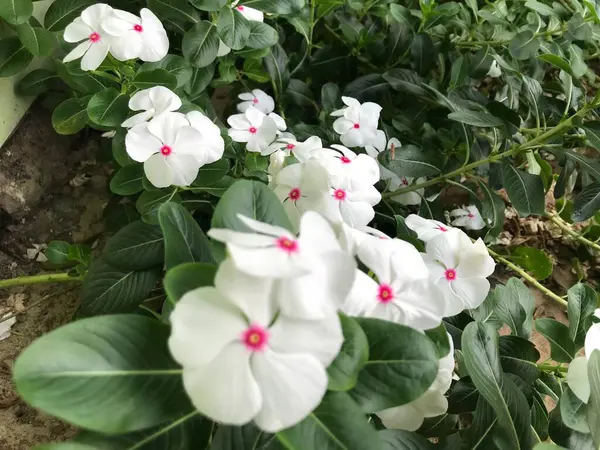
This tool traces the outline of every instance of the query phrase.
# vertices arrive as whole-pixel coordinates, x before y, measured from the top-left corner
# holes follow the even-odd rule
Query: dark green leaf
[[[516,375],[523,379],[526,383],[531,384],[541,375],[536,363],[540,356],[534,344],[527,339],[516,336],[501,336],[499,339],[499,353],[502,368],[505,373],[511,373]]]
[[[95,94],[91,98],[87,106],[87,112],[91,121],[98,125],[113,128],[119,127],[126,118],[129,112],[129,97],[121,93],[117,90],[113,88],[108,88]]]
[[[175,89],[177,86],[177,79],[174,75],[163,69],[158,68],[151,70],[138,72],[131,82],[133,86],[140,90],[147,89],[156,86],[163,86],[169,89]]]
[[[264,59],[265,68],[270,76],[276,90],[275,94],[276,98],[279,94],[283,93],[288,84],[290,75],[288,69],[288,57],[284,49],[278,44],[270,48],[269,53]]]
[[[202,287],[214,285],[214,280],[217,269],[216,265],[204,263],[183,263],[168,271],[165,277],[164,282],[165,289],[170,299],[173,303],[177,302],[184,294],[192,290]]]
[[[545,198],[543,182],[539,176],[531,174],[516,168],[507,163],[503,163],[503,183],[511,202],[521,217],[525,217],[531,215],[543,215],[545,210]]]
[[[127,225],[110,238],[102,254],[108,263],[116,267],[127,270],[144,270],[159,266],[162,267],[164,259],[164,239],[160,228],[154,225],[150,225],[138,220]]]
[[[49,70],[42,69],[38,69],[29,73],[19,81],[15,89],[17,94],[23,96],[35,96],[57,88],[61,86],[60,78],[56,73]]]
[[[182,56],[170,54],[158,62],[147,62],[142,65],[139,72],[153,71],[157,69],[163,69],[176,78],[176,87],[179,88],[187,85],[193,74],[193,69],[187,61]]]
[[[225,159],[221,159],[213,163],[206,165],[200,168],[198,175],[195,180],[192,184],[192,186],[197,186],[204,187],[213,186],[224,178],[229,170],[229,162]]]
[[[133,195],[143,190],[142,180],[144,175],[143,165],[139,164],[124,166],[118,170],[110,182],[110,190],[116,194],[124,196]]]
[[[569,333],[572,340],[579,346],[583,345],[588,326],[588,319],[593,315],[598,303],[597,294],[588,284],[579,283],[568,289],[568,302],[567,309],[569,321]]]
[[[262,49],[270,47],[278,43],[279,36],[276,30],[272,27],[262,22],[254,21],[250,21],[250,30],[246,46],[253,49]]]
[[[40,27],[33,27],[28,23],[24,23],[16,27],[17,34],[22,43],[26,48],[31,53],[35,56],[49,56],[57,46],[58,42],[55,35],[52,32]],[[8,0],[9,4],[12,0]]]
[[[246,46],[250,35],[250,21],[243,16],[236,8],[222,8],[219,14],[217,24],[217,31],[221,40],[229,47],[235,50],[240,50]]]
[[[339,88],[336,84],[332,83],[327,83],[322,86],[321,93],[321,104],[325,110],[331,112],[340,108],[341,106],[341,92]]]
[[[587,139],[591,146],[600,151],[600,121],[594,121],[590,122],[586,122],[582,127],[586,134]]]
[[[31,0],[2,0],[0,3],[0,17],[7,21],[10,24],[17,25],[26,23],[32,15],[33,11],[33,4]]]
[[[564,390],[559,402],[558,406],[560,409],[562,419],[565,425],[574,430],[584,433],[590,433],[590,427],[588,424],[587,409],[587,405],[583,402],[572,392],[568,386],[564,386]]]
[[[242,3],[246,6],[254,8],[267,13],[271,13],[283,15],[289,15],[298,14],[304,7],[306,3],[305,0],[279,0],[275,2],[271,0],[246,0]]]
[[[526,60],[536,55],[540,46],[540,39],[536,37],[533,31],[529,30],[525,30],[517,34],[511,41],[509,45],[509,52],[516,60]]]
[[[186,23],[191,23],[189,22],[198,23],[199,21],[199,14],[187,1],[177,0],[147,0],[147,7],[150,9],[162,19],[169,19]]]
[[[189,83],[184,86],[184,92],[188,95],[192,101],[202,95],[210,84],[214,76],[215,68],[214,64],[209,66],[201,68],[194,68],[192,76]]]
[[[212,12],[214,11],[218,11],[227,4],[227,0],[188,0],[193,6],[200,10]]]
[[[199,68],[208,66],[216,59],[219,46],[219,37],[217,33],[217,27],[206,20],[196,24],[184,35],[182,43],[182,53],[186,60],[193,66]]]
[[[385,80],[389,82],[392,88],[403,93],[414,95],[418,97],[426,98],[430,97],[427,91],[421,86],[423,82],[421,78],[416,72],[406,69],[393,69],[386,72],[382,75]]]
[[[504,123],[502,120],[495,116],[485,112],[477,111],[469,111],[465,110],[463,111],[459,111],[448,114],[448,118],[455,121],[469,125],[479,127],[501,127]]]
[[[568,73],[568,74],[572,74],[572,69],[568,61],[557,55],[551,54],[543,54],[538,56],[538,59],[542,60]]]
[[[83,129],[86,125],[88,121],[87,106],[90,97],[74,98],[70,98],[62,103],[53,111],[52,118],[52,124],[57,133],[62,134],[74,134]]]
[[[448,414],[457,414],[475,411],[479,397],[479,393],[469,377],[463,377],[454,384],[448,394]]]
[[[25,69],[31,62],[34,56],[24,46],[17,36],[12,36],[0,40],[0,78],[14,75]]]
[[[329,384],[328,389],[335,391],[346,391],[351,389],[356,385],[358,378],[358,374],[368,360],[369,352],[369,348],[366,335],[356,321],[341,314],[340,318],[344,337],[344,342],[339,354],[327,369],[329,377]]]
[[[552,319],[543,318],[535,321],[535,329],[546,338],[550,344],[551,350],[551,356],[554,361],[568,363],[573,359],[575,353],[575,346],[569,334],[569,328],[565,325]]]
[[[382,446],[381,450],[435,450],[435,446],[425,438],[415,433],[402,430],[382,430],[377,433],[380,441],[382,442]]]
[[[392,151],[388,150],[380,153],[378,157],[379,162],[385,167],[395,173],[401,176],[412,177],[419,177],[435,175],[440,173],[439,165],[440,161],[439,154],[432,151],[427,151],[413,145],[406,145]]]
[[[410,47],[411,57],[416,71],[422,76],[427,75],[430,70],[435,66],[435,50],[433,42],[430,36],[424,33],[420,33],[414,37]]]
[[[65,29],[67,25],[73,21],[86,8],[95,2],[92,0],[56,0],[51,3],[45,15],[44,22],[45,28],[53,32],[61,31]]]
[[[210,450],[269,450],[276,437],[261,430],[251,423],[240,427],[228,426],[220,425],[212,439]]]
[[[369,74],[357,78],[347,85],[344,90],[344,95],[356,98],[357,99],[362,102],[371,101],[379,101],[379,98],[385,96],[389,91],[389,83],[379,74]]]
[[[181,198],[175,189],[168,189],[170,188],[157,191],[144,191],[140,196],[136,202],[136,209],[141,214],[144,221],[151,224],[158,224],[158,210],[163,203],[170,202],[181,203]]]
[[[574,210],[572,218],[574,222],[581,222],[590,218],[600,210],[600,182],[596,182],[585,187],[581,193],[575,198],[574,205]]]

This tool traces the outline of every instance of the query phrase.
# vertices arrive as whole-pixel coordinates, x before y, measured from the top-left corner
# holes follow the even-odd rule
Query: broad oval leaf
[[[102,254],[108,263],[116,267],[127,270],[142,270],[162,266],[164,259],[164,240],[162,232],[158,226],[150,225],[138,220],[127,225],[110,238]]]
[[[340,315],[340,319],[344,336],[344,342],[340,351],[336,358],[327,369],[329,377],[329,382],[328,389],[335,391],[346,391],[351,389],[356,385],[358,378],[358,374],[368,360],[369,352],[369,348],[367,338],[364,332],[358,323],[351,318],[344,315]]]
[[[144,191],[138,198],[136,202],[136,209],[141,215],[144,221],[151,224],[159,224],[158,215],[159,208],[162,204],[168,202],[181,203],[181,196],[178,194],[176,189],[169,188],[156,191]]]
[[[188,23],[195,23],[199,22],[199,13],[187,1],[177,0],[147,0],[147,7],[150,9],[162,19],[168,19]]]
[[[585,187],[581,193],[575,198],[574,205],[574,209],[572,217],[573,221],[578,222],[584,221],[594,216],[600,209],[600,181],[598,181]]]
[[[583,346],[589,323],[589,318],[593,315],[598,303],[598,297],[595,291],[588,284],[578,283],[570,288],[567,293],[568,299],[567,309],[569,321],[569,333],[572,340],[579,346]]]
[[[248,48],[257,49],[261,49],[270,47],[278,43],[279,36],[276,30],[272,27],[265,23],[257,21],[250,21],[250,29],[248,39],[246,45]]]
[[[212,23],[205,21],[196,24],[184,35],[182,43],[182,52],[184,57],[192,66],[200,68],[208,66],[216,59],[219,46],[219,37],[217,33],[217,28]]]
[[[543,215],[545,210],[545,198],[543,180],[537,175],[530,174],[514,167],[508,163],[503,163],[503,182],[509,198],[513,206],[521,217],[525,217],[531,215]]]
[[[403,430],[395,430],[388,429],[377,432],[378,436],[382,443],[382,450],[435,450],[436,447],[424,437],[418,434]]]
[[[163,86],[173,90],[177,87],[178,83],[176,76],[161,68],[155,68],[157,69],[149,70],[139,71],[130,83],[139,90],[147,89],[156,86]]]
[[[114,175],[110,182],[110,188],[113,193],[124,196],[133,195],[143,190],[143,185],[142,181],[144,177],[144,169],[142,164],[133,164],[120,168]]]
[[[129,97],[114,88],[107,88],[93,95],[89,101],[87,108],[88,115],[91,121],[98,125],[113,128],[119,127],[126,118],[129,112]]]
[[[18,392],[25,401],[47,413],[80,427],[104,433],[116,434],[136,431],[163,423],[192,410],[182,385],[181,370],[171,357],[167,347],[169,328],[154,319],[133,315],[115,315],[80,320],[57,329],[38,339],[21,354],[15,363],[13,377]],[[52,359],[52,364],[48,364],[48,358]]]
[[[536,248],[525,246],[520,246],[515,249],[511,255],[511,257],[515,262],[533,275],[538,280],[543,280],[547,278],[552,274],[553,268],[553,263],[547,254],[542,250]]]
[[[408,145],[382,152],[378,156],[379,161],[384,167],[401,176],[412,177],[420,177],[436,175],[440,173],[440,169],[438,165],[440,162],[439,154],[433,151],[427,151],[413,145]]]
[[[275,435],[269,434],[257,428],[254,424],[251,423],[240,427],[221,425],[218,428],[212,439],[210,450],[275,450],[271,444],[277,441]]]
[[[214,280],[217,270],[217,266],[213,264],[201,263],[183,263],[168,271],[164,279],[164,286],[170,300],[174,305],[184,294],[192,290],[202,287],[214,285]]]
[[[55,72],[44,69],[38,69],[29,73],[22,78],[16,86],[15,91],[18,95],[25,96],[36,96],[54,89],[60,86],[61,83],[60,78]]]
[[[217,31],[221,40],[229,47],[235,50],[240,50],[245,47],[250,35],[250,21],[243,16],[236,8],[223,8],[219,14],[217,24]]]
[[[44,253],[50,263],[57,265],[61,265],[67,263],[69,260],[68,256],[69,254],[70,244],[65,241],[59,241],[55,240],[50,242],[45,252]]]
[[[192,76],[189,82],[184,87],[185,93],[189,96],[192,101],[199,97],[204,93],[206,89],[210,84],[213,79],[215,71],[215,64],[200,68],[193,68]]]
[[[26,48],[31,53],[35,56],[49,56],[57,46],[58,44],[55,34],[43,28],[31,26],[29,23],[25,23],[16,27],[17,34],[22,43]]]
[[[519,33],[510,41],[509,50],[511,56],[518,60],[526,60],[536,55],[540,46],[540,39],[536,37],[533,31],[529,30],[526,30]]]
[[[87,105],[90,98],[88,95],[87,97],[77,98],[72,98],[68,99],[55,108],[52,115],[52,124],[57,133],[65,135],[74,134],[80,131],[86,126],[88,122]]]
[[[587,405],[577,397],[573,391],[568,386],[564,386],[563,391],[558,406],[560,409],[562,419],[565,425],[574,430],[584,433],[590,433],[590,427],[588,424],[587,409]]]
[[[558,362],[567,363],[571,362],[575,354],[575,346],[570,336],[569,329],[567,326],[553,319],[544,318],[535,320],[535,329],[546,338],[550,344],[551,350],[551,358]]]
[[[437,374],[438,366],[438,357],[437,348],[427,336],[411,328],[393,323],[371,318],[355,318],[365,333],[369,343],[369,359],[359,373],[357,385],[349,392],[359,404],[364,412],[371,413],[408,403],[421,396],[432,384]]]
[[[486,112],[480,111],[474,111],[464,110],[449,113],[448,118],[455,121],[469,125],[479,127],[501,127],[505,123],[499,118]]]
[[[95,3],[93,0],[55,0],[49,7],[44,18],[44,27],[50,31],[55,32],[64,30],[68,24],[72,22],[75,18],[79,16],[82,11],[89,6]]]
[[[34,57],[33,54],[26,49],[17,36],[12,36],[0,40],[0,78],[15,75],[25,69],[32,61]]]
[[[96,315],[129,312],[135,311],[140,303],[148,297],[160,278],[161,269],[151,269],[139,271],[118,269],[109,264],[105,259],[100,258],[93,262],[85,279],[83,285],[81,305],[77,315],[81,317]]]
[[[193,69],[187,61],[183,57],[178,55],[169,54],[164,58],[157,62],[145,62],[140,68],[138,72],[139,73],[161,69],[167,72],[171,75],[175,77],[177,81],[176,86],[178,88],[185,86],[191,80],[193,73]]]
[[[32,0],[2,0],[0,3],[0,17],[10,24],[13,25],[25,24],[33,14],[33,5]]]

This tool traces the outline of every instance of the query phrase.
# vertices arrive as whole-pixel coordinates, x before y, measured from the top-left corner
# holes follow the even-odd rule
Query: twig
[[[600,252],[600,245],[586,238],[578,233],[574,230],[569,227],[558,215],[554,214],[547,214],[547,217],[555,224],[565,232],[571,236],[585,245],[588,246],[597,251]]]
[[[0,288],[6,288],[36,284],[69,282],[76,281],[82,281],[82,278],[70,276],[68,273],[53,273],[51,274],[43,274],[31,276],[25,276],[4,280],[0,280]]]

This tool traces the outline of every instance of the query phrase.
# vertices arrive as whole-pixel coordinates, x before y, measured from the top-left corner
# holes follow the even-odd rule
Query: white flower
[[[253,152],[261,152],[266,149],[276,139],[278,128],[273,118],[264,114],[254,107],[250,107],[243,113],[230,116],[227,121],[231,127],[228,132],[233,141],[238,142],[247,143],[247,150]]]
[[[444,394],[447,392],[451,385],[454,368],[454,356],[453,341],[449,335],[450,351],[448,355],[439,360],[438,374],[432,385],[421,397],[407,404],[400,406],[391,408],[378,412],[377,415],[382,421],[385,427],[389,429],[400,429],[410,431],[416,431],[423,423],[425,418],[436,417],[445,413],[448,408],[448,402]]]
[[[249,7],[245,5],[235,6],[240,2],[237,0],[231,5],[238,11],[247,19],[251,21],[255,21],[262,22],[264,21],[264,13],[254,8]]]
[[[396,239],[388,240],[370,236],[364,238],[358,249],[357,256],[364,265],[377,276],[377,281],[359,270],[352,290],[342,309],[347,315],[373,317],[408,326],[421,331],[439,326],[444,315],[445,307],[444,297],[429,283],[429,272],[419,252],[409,243]]]
[[[239,94],[238,98],[243,101],[237,105],[237,110],[243,113],[250,107],[253,106],[263,113],[265,114],[269,114],[273,112],[275,107],[274,99],[263,91],[259,89],[255,89],[251,92]]]
[[[187,292],[176,305],[170,317],[172,331],[168,343],[172,355],[183,367],[183,380],[185,389],[193,404],[202,414],[219,423],[231,425],[243,425],[253,420],[258,427],[270,433],[293,426],[310,414],[320,403],[327,390],[328,378],[325,368],[335,359],[342,345],[343,337],[338,317],[335,313],[317,322],[294,319],[278,313],[272,302],[278,295],[269,279],[255,278],[238,271],[231,262],[226,260],[221,266],[217,274],[214,287],[205,287]]]
[[[295,148],[298,143],[294,135],[290,133],[284,132],[279,134],[274,142],[261,152],[262,155],[269,155],[277,151],[285,151],[287,157],[291,154],[291,150]]]
[[[465,207],[456,209],[450,212],[450,217],[454,218],[451,223],[454,226],[460,227],[464,228],[468,230],[480,230],[484,228],[486,224],[476,206],[470,205]]]
[[[341,180],[335,185],[330,184],[329,195],[324,202],[320,211],[328,220],[335,224],[340,224],[344,222],[352,227],[359,229],[368,225],[373,219],[375,215],[374,206],[381,201],[381,195],[375,187],[369,185],[355,186],[348,180]]]
[[[342,250],[333,231],[325,219],[314,212],[309,211],[303,215],[300,224],[300,233],[298,238],[287,230],[238,215],[243,222],[255,233],[245,233],[223,229],[211,229],[208,234],[211,238],[227,243],[228,253],[238,269],[253,276],[276,278],[274,289],[278,292],[278,305],[282,313],[290,317],[319,320],[335,313],[343,303],[351,289],[355,274],[356,264],[353,258]]]
[[[279,115],[273,112],[272,112],[267,115],[274,121],[279,132],[283,132],[287,130],[287,125],[284,119]]]
[[[81,69],[85,71],[91,71],[95,70],[102,64],[108,53],[113,39],[110,34],[106,33],[102,27],[102,23],[112,14],[113,9],[109,6],[105,4],[95,4],[87,8],[82,12],[80,17],[77,18],[65,28],[64,35],[64,41],[71,43],[81,42],[63,60],[64,63],[83,57],[81,63]]]
[[[140,18],[128,12],[116,9],[101,25],[104,30],[118,39],[112,39],[111,54],[117,59],[123,61],[136,58],[149,62],[158,62],[168,54],[169,42],[165,29],[159,19],[148,8],[142,8],[140,14]]]
[[[366,146],[366,153],[376,160],[380,153],[386,150],[395,151],[401,151],[401,143],[397,138],[391,138],[386,144],[386,137],[384,131],[378,130],[376,140],[373,145]],[[391,171],[380,164],[381,180],[389,180],[388,185],[390,192],[394,192],[401,188],[405,188],[409,186],[414,182],[421,183],[425,181],[424,177],[416,179],[399,175]],[[399,194],[391,197],[392,200],[404,205],[420,205],[425,191],[423,188],[411,192]]]
[[[144,171],[149,181],[156,187],[167,187],[172,185],[185,186],[190,185],[197,176],[199,168],[204,165],[207,157],[207,152],[201,145],[204,139],[202,133],[192,127],[183,114],[173,112],[165,113],[148,123],[138,124],[129,130],[126,137],[126,151],[134,161],[144,162]]]
[[[305,163],[292,164],[280,170],[275,179],[275,185],[274,192],[283,204],[290,221],[297,231],[300,223],[300,219],[304,212],[311,210],[319,210],[321,204],[329,191],[328,178],[328,174],[324,167],[319,164],[317,160],[312,160]]]
[[[0,318],[0,341],[6,339],[12,335],[10,331],[12,327],[16,322],[16,317],[9,312]],[[7,319],[7,317],[11,317]]]
[[[380,177],[379,166],[376,160],[366,154],[357,154],[345,147],[340,145],[331,145],[334,150],[328,149],[324,149],[316,156],[327,170],[330,176],[330,180],[332,184],[347,183],[354,187],[356,186],[373,185],[379,181]]]
[[[103,138],[111,139],[112,137],[113,139],[116,134],[116,130],[111,130],[113,131],[108,131],[103,133],[101,136]]]
[[[453,228],[438,221],[423,218],[414,214],[410,214],[405,220],[406,226],[417,233],[419,239],[426,242],[441,234],[446,233]]]
[[[205,155],[204,164],[210,164],[215,162],[223,157],[225,146],[224,139],[222,138],[220,128],[207,117],[199,111],[192,111],[185,115],[187,119],[192,127],[193,127],[201,133],[203,139],[196,144],[203,149]]]
[[[299,162],[306,162],[314,157],[318,157],[321,152],[324,148],[321,139],[317,136],[312,136],[301,143],[295,143],[294,147],[291,150],[296,158]]]
[[[344,250],[354,256],[357,253],[358,249],[363,242],[370,237],[375,237],[384,240],[392,239],[388,235],[374,228],[366,226],[359,228],[354,228],[344,223],[341,225],[341,230],[338,236],[341,246]]]
[[[130,128],[141,123],[143,123],[166,112],[176,112],[182,105],[181,99],[177,95],[167,88],[162,86],[156,86],[151,88],[139,91],[132,96],[129,102],[129,108],[133,111],[144,111],[129,118],[120,125],[126,128]]]
[[[497,61],[494,59],[489,70],[486,75],[487,76],[493,78],[497,78],[501,76],[502,72],[502,71]]]
[[[219,40],[219,45],[217,53],[217,57],[220,57],[225,56],[231,52],[231,48],[226,45],[220,38]]]
[[[286,158],[290,155],[289,151],[285,150],[278,150],[270,154],[269,159],[269,165],[267,169],[269,176],[269,185],[273,190],[276,186],[275,181],[276,177],[280,171],[284,168]]]
[[[584,346],[585,356],[575,358],[569,365],[566,379],[569,387],[573,392],[582,402],[587,403],[589,400],[591,390],[589,381],[587,368],[589,359],[595,350],[600,351],[600,323],[594,323],[588,330],[586,336]],[[596,309],[594,315],[600,318],[600,309]]]
[[[44,253],[47,248],[47,244],[33,244],[32,243],[33,247],[26,250],[26,255],[28,259],[38,261],[36,262],[43,262],[49,261]]]
[[[333,112],[331,116],[342,116],[335,121],[333,125],[335,132],[341,135],[340,138],[342,144],[348,147],[364,147],[368,145],[373,145],[377,138],[377,129],[381,110],[381,106],[375,103],[369,102],[362,104],[355,99],[350,97],[342,97],[342,101],[348,106],[346,108]]]
[[[430,279],[442,292],[446,302],[444,317],[456,315],[465,309],[477,308],[485,299],[489,292],[490,284],[486,277],[490,276],[495,268],[494,260],[489,254],[485,245],[481,239],[473,243],[465,233],[458,229],[454,228],[429,240],[426,245],[426,253],[423,257],[430,271]]]

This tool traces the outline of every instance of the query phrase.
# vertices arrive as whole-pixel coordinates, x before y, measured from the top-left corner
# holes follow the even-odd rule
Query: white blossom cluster
[[[106,4],[100,3],[90,6],[82,11],[81,15],[66,27],[63,38],[66,42],[79,44],[63,59],[64,63],[81,58],[81,69],[85,71],[92,71],[98,68],[109,53],[118,60],[123,61],[137,58],[147,62],[158,62],[167,55],[169,48],[169,41],[165,30],[159,19],[147,8],[141,9],[139,17],[128,12],[113,8]]]

